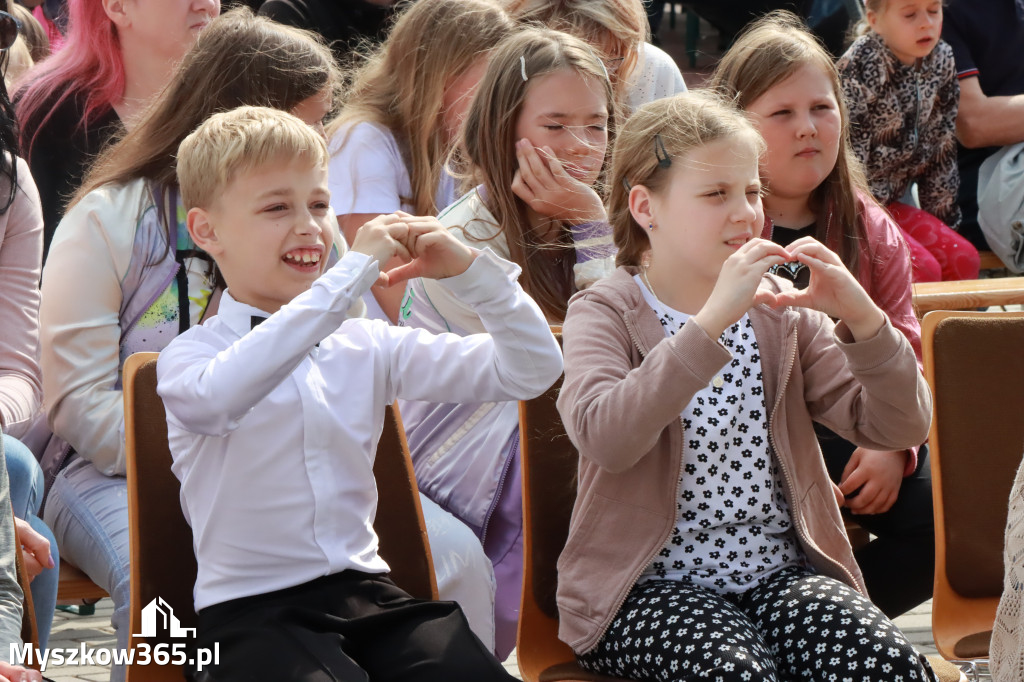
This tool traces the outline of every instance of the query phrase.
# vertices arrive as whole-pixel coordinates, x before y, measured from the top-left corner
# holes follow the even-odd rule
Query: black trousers
[[[456,680],[503,681],[514,680],[472,632],[460,608],[453,602],[431,602],[414,599],[396,586],[388,577],[349,570],[277,592],[234,600],[209,607],[200,611],[196,647],[212,649],[219,642],[220,664],[192,676],[194,680],[238,681],[367,682],[452,682]]]
[[[918,465],[914,473],[903,479],[896,502],[887,512],[871,515],[850,514],[844,507],[843,514],[877,537],[855,553],[872,601],[890,618],[895,618],[932,597],[935,563],[934,523],[930,468],[927,445],[923,445],[918,452]],[[824,427],[815,425],[830,477],[837,484],[856,447]]]

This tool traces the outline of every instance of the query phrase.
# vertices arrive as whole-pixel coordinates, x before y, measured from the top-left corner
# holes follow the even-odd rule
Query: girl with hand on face
[[[694,92],[644,105],[628,120],[618,136],[612,164],[609,207],[620,264],[614,274],[572,298],[563,328],[565,379],[557,404],[568,433],[580,453],[579,485],[567,543],[558,561],[559,634],[588,671],[635,680],[775,680],[847,678],[858,662],[857,680],[933,680],[931,668],[902,634],[868,599],[817,446],[812,423],[821,422],[869,448],[904,448],[923,439],[929,426],[930,397],[911,346],[832,251],[810,236],[784,247],[759,237],[763,224],[759,160],[765,146],[745,116],[715,96]],[[810,269],[810,285],[802,291],[766,272],[788,261]]]
[[[507,38],[495,50],[466,119],[462,150],[478,185],[438,217],[458,239],[476,248],[488,248],[522,268],[518,279],[552,324],[561,324],[569,297],[612,270],[611,237],[598,187],[615,110],[611,85],[601,62],[586,44],[570,35],[532,27]],[[420,489],[475,530],[494,565],[497,580],[496,627],[498,657],[505,657],[514,645],[521,589],[522,553],[522,501],[519,469],[518,408],[516,403],[435,404],[403,402],[401,406]],[[411,280],[401,309],[402,323],[436,332],[451,331],[463,336],[484,331],[478,315],[429,279]]]
[[[494,0],[418,0],[399,16],[385,43],[368,58],[355,75],[340,115],[329,126],[331,158],[329,179],[334,207],[344,236],[351,243],[358,228],[377,215],[402,211],[421,216],[435,216],[457,198],[456,182],[445,165],[474,92],[484,72],[492,49],[513,30],[512,21]],[[370,316],[396,322],[404,287],[374,288],[371,296],[364,297]]]
[[[865,0],[866,18],[859,30],[863,32],[837,63],[850,116],[852,145],[864,166],[872,194],[892,215],[901,228],[911,253],[914,281],[934,281],[978,278],[980,258],[975,247],[955,231],[961,219],[957,198],[959,186],[956,131],[959,91],[952,48],[940,39],[942,24],[942,2],[938,0]],[[921,209],[901,202],[913,183],[917,183]]]
[[[711,79],[711,86],[737,102],[760,132],[768,146],[761,163],[766,221],[763,236],[783,246],[809,235],[832,249],[920,356],[920,327],[912,306],[911,265],[907,248],[897,225],[870,195],[859,163],[850,145],[846,109],[838,74],[830,56],[793,14],[775,11],[753,24],[723,57]],[[930,474],[925,449],[881,450],[858,446],[819,426],[819,437],[828,470],[853,518],[877,537],[857,553],[872,600],[890,617],[895,617],[931,597],[934,566],[934,534]],[[807,273],[797,266],[779,270],[804,285]],[[894,564],[904,567],[902,572],[891,571]]]

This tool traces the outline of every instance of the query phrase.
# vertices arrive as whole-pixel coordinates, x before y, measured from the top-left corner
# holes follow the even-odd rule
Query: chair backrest
[[[171,470],[172,459],[168,444],[166,418],[163,403],[157,393],[156,353],[136,353],[128,358],[123,369],[123,386],[129,518],[130,558],[130,628],[135,640],[145,640],[153,650],[163,643],[170,653],[172,645],[186,643],[187,639],[171,638],[168,628],[160,627],[152,637],[138,637],[144,630],[144,609],[171,607],[182,628],[196,628],[197,618],[193,605],[193,588],[196,580],[197,566],[192,543],[192,532],[183,515],[180,504],[180,483]],[[136,663],[127,668],[128,682],[184,679],[181,666],[142,666]]]
[[[431,553],[410,454],[397,405],[387,407],[386,417],[373,468],[378,490],[378,506],[374,526],[379,538],[379,552],[391,569],[391,579],[413,597],[436,601],[438,594]]]
[[[576,680],[594,682],[611,681],[615,679],[583,671],[577,666],[572,649],[558,638],[558,613],[556,601],[557,561],[566,542],[576,494],[579,455],[566,433],[555,403],[562,383],[560,378],[557,383],[539,397],[520,403],[520,448],[524,502],[524,581],[517,642],[517,658],[520,671],[525,682]]]
[[[986,615],[1001,594],[1003,583],[1003,550],[1009,495],[1024,445],[1024,421],[1021,417],[1021,397],[1024,393],[1024,313],[1003,313],[936,311],[924,316],[922,328],[925,374],[933,390],[934,410],[930,441],[936,536],[936,575],[933,624],[946,622],[947,603],[962,611],[970,608],[970,599],[984,604]],[[990,621],[985,631],[958,643],[960,657],[985,655]],[[964,622],[964,612],[949,614],[950,620]]]
[[[196,617],[192,606],[197,567],[192,544],[192,534],[180,508],[180,483],[171,470],[172,458],[168,447],[166,417],[162,401],[157,393],[156,362],[158,353],[137,353],[128,358],[123,371],[131,559],[131,633],[142,633],[143,609],[158,597],[171,606],[182,627],[195,627]],[[426,599],[437,599],[437,591],[423,517],[408,449],[397,411],[389,407],[374,467],[379,497],[377,518],[374,525],[380,539],[380,553],[392,569],[392,579],[412,595]],[[162,634],[149,640],[151,645],[180,642]],[[153,667],[149,667],[136,678],[149,682],[154,679]]]

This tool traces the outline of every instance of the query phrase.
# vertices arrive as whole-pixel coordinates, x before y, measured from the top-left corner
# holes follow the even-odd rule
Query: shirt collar
[[[251,331],[251,320],[252,316],[265,317],[270,317],[270,314],[256,307],[234,300],[229,289],[224,291],[218,308],[217,315],[226,325],[240,337]]]

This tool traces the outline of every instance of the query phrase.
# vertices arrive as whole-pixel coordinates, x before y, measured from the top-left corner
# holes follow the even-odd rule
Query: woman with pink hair
[[[16,110],[21,128],[21,144],[41,196],[44,221],[44,258],[69,198],[76,192],[92,160],[111,139],[130,127],[152,97],[169,81],[175,67],[202,28],[220,12],[220,0],[69,0],[67,6],[69,19],[65,42],[60,50],[27,73],[16,94]]]

